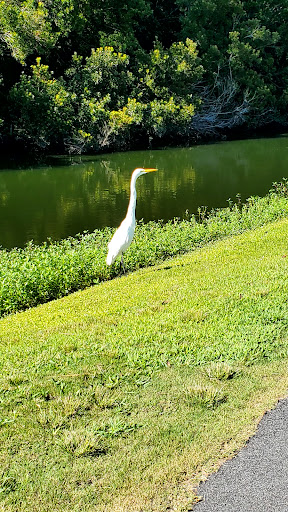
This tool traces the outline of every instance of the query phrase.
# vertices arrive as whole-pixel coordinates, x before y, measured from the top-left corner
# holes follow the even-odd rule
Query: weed
[[[206,408],[214,408],[227,400],[227,396],[224,392],[223,388],[216,387],[200,384],[196,384],[188,387],[185,391],[185,399],[193,404],[202,406]]]
[[[76,457],[96,457],[107,454],[107,446],[106,446],[102,436],[92,431],[88,431],[82,428],[83,429],[68,431],[64,431],[61,438],[58,442],[59,446],[63,448],[68,452],[72,454]]]
[[[112,438],[126,435],[141,427],[142,425],[135,424],[131,424],[127,423],[120,418],[114,417],[116,418],[111,418],[109,422],[102,428],[98,428],[97,431],[98,434],[106,438]]]
[[[0,498],[16,490],[17,484],[16,479],[10,475],[8,471],[3,471],[0,475]]]
[[[12,423],[14,420],[15,419],[7,418],[1,418],[0,416],[0,428],[5,425]]]
[[[225,381],[233,378],[241,373],[241,369],[234,364],[232,364],[227,362],[223,362],[219,361],[221,362],[213,362],[208,365],[205,369],[205,371],[207,375],[210,379],[216,379],[221,381]]]

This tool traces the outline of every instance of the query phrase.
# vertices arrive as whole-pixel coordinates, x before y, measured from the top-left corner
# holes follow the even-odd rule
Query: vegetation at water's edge
[[[120,264],[118,260],[111,268],[106,265],[107,244],[112,234],[112,230],[108,228],[57,242],[48,242],[38,246],[29,243],[24,249],[0,250],[0,316],[6,315],[54,299],[62,297],[72,292],[114,277],[120,273]],[[262,198],[251,196],[244,205],[235,203],[226,208],[213,211],[206,216],[205,211],[199,210],[199,220],[194,216],[185,220],[175,219],[165,224],[160,222],[138,223],[133,242],[125,254],[125,266],[128,271],[153,264],[168,257],[189,251],[215,240],[251,229],[280,218],[288,216],[288,196],[287,179],[279,184],[275,184],[269,194]]]
[[[127,0],[120,8],[117,0],[102,2],[70,0],[41,0],[1,0],[0,5],[0,137],[5,144],[21,141],[23,147],[45,151],[81,152],[145,146],[165,141],[192,140],[202,137],[211,137],[239,126],[258,127],[273,122],[287,125],[288,87],[288,66],[286,57],[288,49],[287,25],[288,21],[288,0],[264,2],[260,0],[181,0]]]

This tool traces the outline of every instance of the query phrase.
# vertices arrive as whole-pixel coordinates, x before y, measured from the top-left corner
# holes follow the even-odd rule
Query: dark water
[[[196,213],[199,206],[207,206],[208,209],[226,206],[229,198],[235,200],[236,194],[240,194],[243,200],[252,195],[265,195],[271,187],[272,183],[288,176],[288,135],[276,138],[234,141],[186,148],[120,153],[71,160],[55,158],[52,166],[15,170],[1,169],[0,174],[0,245],[7,248],[24,246],[27,241],[33,239],[35,243],[40,243],[50,237],[57,240],[86,230],[90,231],[106,226],[117,226],[125,215],[129,198],[129,181],[132,170],[137,167],[157,167],[160,171],[140,177],[137,182],[137,218],[145,221],[161,219],[165,220],[185,216],[185,212]]]

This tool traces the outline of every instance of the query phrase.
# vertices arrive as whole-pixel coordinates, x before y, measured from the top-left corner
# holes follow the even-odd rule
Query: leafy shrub
[[[10,93],[11,113],[14,124],[14,130],[18,137],[29,142],[38,147],[45,148],[51,144],[63,144],[63,140],[69,131],[72,122],[73,112],[71,101],[71,94],[67,91],[63,80],[54,78],[47,65],[42,65],[40,57],[36,60],[36,65],[31,65],[31,76],[22,73],[20,82],[14,86]]]

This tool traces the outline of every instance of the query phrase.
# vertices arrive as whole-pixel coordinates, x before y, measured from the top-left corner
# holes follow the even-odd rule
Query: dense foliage
[[[79,0],[0,0],[0,137],[5,146],[19,141],[27,148],[54,151],[82,152],[151,145],[164,140],[186,140],[210,136],[240,126],[262,126],[273,121],[285,124],[287,119],[288,85],[287,36],[288,1],[231,0],[126,0],[120,7],[117,1]]]
[[[107,267],[105,260],[107,253],[107,244],[111,236],[111,229],[107,228],[57,242],[47,242],[39,246],[29,243],[24,249],[0,250],[0,316],[15,312],[54,299],[62,297],[72,292],[114,277],[120,274],[120,261],[116,261],[111,267]],[[267,196],[262,198],[250,197],[244,205],[231,203],[229,207],[213,211],[208,215],[200,209],[198,219],[194,216],[185,220],[175,219],[165,224],[159,222],[137,223],[134,241],[125,254],[125,268],[131,270],[151,265],[172,256],[190,251],[207,243],[227,236],[237,234],[260,226],[280,218],[288,216],[288,194],[287,179],[276,185]]]

